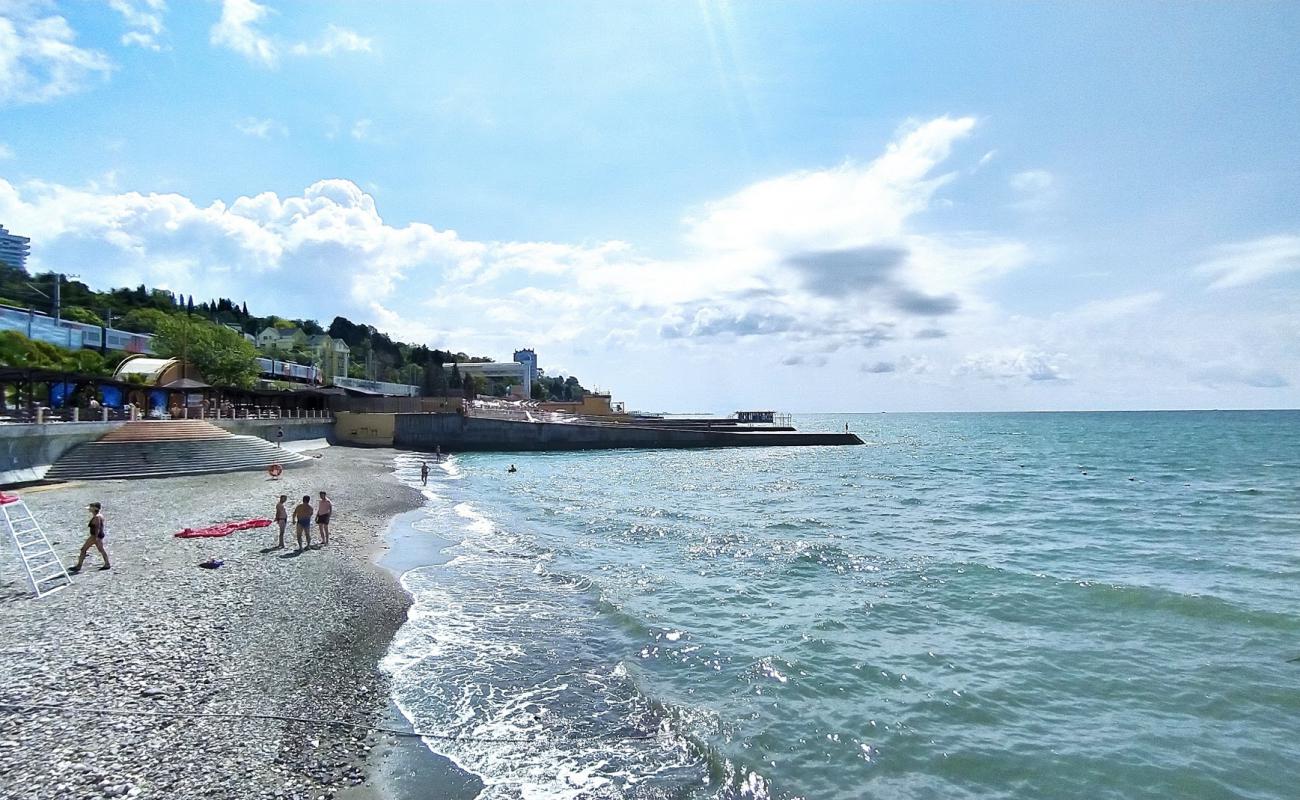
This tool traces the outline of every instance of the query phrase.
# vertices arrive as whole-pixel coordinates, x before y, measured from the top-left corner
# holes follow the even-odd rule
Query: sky
[[[548,374],[570,374],[644,411],[969,411],[1300,407],[1300,5],[1289,3],[550,2],[288,2],[284,0],[0,0],[0,225],[33,239],[29,269],[67,272],[98,289],[143,283],[195,296],[245,299],[252,313],[367,322],[404,341],[508,360],[516,348],[533,347]]]

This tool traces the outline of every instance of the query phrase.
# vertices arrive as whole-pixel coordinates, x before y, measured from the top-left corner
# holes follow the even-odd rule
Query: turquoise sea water
[[[734,798],[1294,798],[1300,789],[1300,584],[1300,411],[1070,414],[836,415],[796,417],[800,430],[855,430],[866,447],[468,455],[452,458],[430,480],[426,526],[454,542],[446,565],[411,570],[402,579],[417,601],[387,660],[397,701],[424,731],[522,741],[434,743],[435,748],[485,779],[485,797]],[[403,455],[398,471],[415,483],[419,460]]]

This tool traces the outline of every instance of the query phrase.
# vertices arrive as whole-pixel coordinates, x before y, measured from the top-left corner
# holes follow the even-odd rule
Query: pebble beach
[[[132,481],[100,481],[42,487],[20,492],[69,567],[85,538],[88,502],[102,502],[112,569],[104,572],[93,548],[73,585],[41,599],[30,599],[9,542],[5,542],[0,600],[0,715],[0,798],[168,797],[275,798],[363,798],[388,796],[377,783],[379,754],[398,740],[382,732],[271,719],[172,717],[157,713],[269,715],[392,727],[388,687],[378,665],[410,602],[393,575],[374,563],[390,519],[419,505],[421,496],[392,476],[393,450],[325,448],[310,466],[287,470],[278,482],[256,472]],[[274,525],[210,539],[177,539],[178,530],[272,515],[278,494],[315,496],[326,489],[335,503],[330,545],[297,553],[289,530],[286,549],[273,549],[278,536]],[[224,562],[217,570],[197,566],[211,558]],[[59,710],[11,707],[24,704],[59,706]]]

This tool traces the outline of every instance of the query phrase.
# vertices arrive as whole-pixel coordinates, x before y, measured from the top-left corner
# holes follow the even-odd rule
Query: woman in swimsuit
[[[92,545],[97,549],[103,560],[100,570],[110,570],[109,558],[104,546],[105,533],[104,518],[101,513],[101,503],[95,502],[89,505],[88,510],[92,512],[88,525],[88,537],[80,551],[77,563],[68,571],[74,573],[81,570],[85,558]]]

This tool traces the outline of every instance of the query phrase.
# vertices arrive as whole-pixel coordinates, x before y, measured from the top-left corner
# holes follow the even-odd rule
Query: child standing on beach
[[[302,502],[295,507],[293,514],[295,522],[295,533],[299,551],[304,550],[304,539],[307,548],[310,548],[310,529],[313,512],[310,502],[311,498],[307,495],[302,497]]]
[[[278,527],[279,533],[279,540],[278,547],[282,549],[285,545],[285,536],[288,518],[288,513],[285,504],[287,500],[287,495],[281,494],[275,508],[274,519]]]
[[[332,513],[332,502],[327,496],[325,491],[319,493],[319,501],[317,509],[317,516],[316,520],[320,533],[322,546],[328,544],[330,531],[329,526]]]

